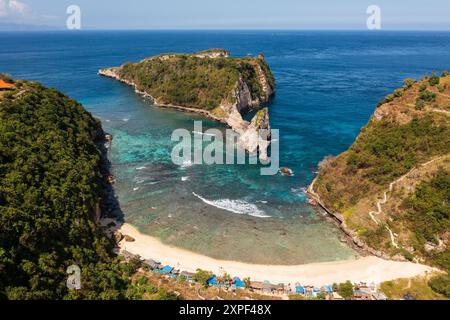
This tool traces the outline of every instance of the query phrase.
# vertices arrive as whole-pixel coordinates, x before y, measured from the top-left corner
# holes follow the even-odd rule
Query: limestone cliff
[[[119,67],[100,69],[98,74],[116,79],[134,87],[136,92],[152,100],[156,106],[169,107],[200,113],[213,119],[227,124],[240,135],[239,144],[251,153],[260,152],[263,158],[267,155],[266,149],[270,144],[270,133],[268,138],[262,139],[256,132],[255,119],[249,122],[243,119],[243,114],[268,102],[275,92],[275,80],[263,55],[253,58],[231,58],[228,51],[221,49],[212,49],[191,54],[164,54],[148,58],[136,63],[127,63]],[[259,112],[255,117],[259,117],[259,127],[270,129],[268,114],[265,110],[263,118]]]

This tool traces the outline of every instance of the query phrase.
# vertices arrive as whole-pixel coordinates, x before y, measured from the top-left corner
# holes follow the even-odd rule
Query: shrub
[[[421,91],[418,98],[416,100],[416,109],[421,110],[424,108],[427,102],[431,102],[435,100],[436,99],[436,95],[435,93],[425,89],[426,90]]]
[[[439,76],[437,76],[434,72],[431,77],[430,77],[428,81],[431,86],[435,86],[439,84],[440,83],[440,79]]]
[[[418,110],[423,110],[425,106],[425,102],[423,100],[419,99],[417,99],[416,102],[415,108]]]
[[[439,84],[437,87],[439,92],[442,93],[446,90],[447,86],[447,84]]]
[[[425,83],[421,85],[420,84],[419,91],[420,92],[421,92],[427,89],[427,85]]]
[[[193,275],[193,279],[197,282],[202,284],[206,286],[208,281],[209,280],[210,280],[213,275],[213,273],[209,271],[206,271],[201,269],[197,269],[197,272]]]
[[[441,294],[446,296],[446,297],[450,298],[450,275],[446,274],[447,275],[443,275],[432,278],[428,283],[428,284],[432,289],[434,291]]]
[[[403,93],[403,89],[396,89],[394,92],[394,96],[397,97],[402,97]]]
[[[408,78],[404,79],[404,88],[408,89],[412,87],[417,81],[415,79],[411,78]]]
[[[417,99],[421,99],[425,101],[426,102],[430,102],[435,100],[436,96],[436,94],[430,91],[426,90],[424,90],[419,94],[419,98]]]

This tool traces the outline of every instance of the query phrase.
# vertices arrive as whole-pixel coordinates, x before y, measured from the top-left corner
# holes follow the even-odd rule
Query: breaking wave
[[[207,133],[206,132],[192,131],[194,134],[204,135],[211,136],[215,136],[215,134]]]
[[[201,200],[205,203],[220,209],[228,211],[239,214],[247,215],[260,218],[270,218],[270,216],[266,215],[265,212],[261,210],[255,205],[242,200],[218,199],[220,200],[209,200],[202,197],[194,192],[192,192],[193,195]]]

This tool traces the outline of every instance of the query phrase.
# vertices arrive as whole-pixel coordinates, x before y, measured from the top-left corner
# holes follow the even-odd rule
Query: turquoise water
[[[315,166],[326,155],[335,155],[347,149],[372,113],[377,102],[385,95],[402,84],[402,79],[449,68],[450,56],[450,33],[362,32],[218,32],[164,32],[0,33],[0,71],[11,73],[14,77],[36,80],[57,88],[83,103],[86,108],[101,119],[105,130],[115,136],[110,156],[117,181],[115,187],[126,221],[135,225],[142,231],[157,237],[168,243],[218,258],[261,263],[290,264],[347,259],[357,254],[340,241],[342,235],[334,226],[305,202],[306,198],[302,190],[314,177]],[[96,75],[98,68],[118,65],[126,61],[134,61],[163,52],[190,52],[213,47],[224,47],[237,56],[264,53],[277,79],[277,94],[270,106],[271,126],[280,130],[280,164],[294,169],[295,177],[260,176],[258,166],[242,165],[173,165],[169,155],[175,143],[170,141],[171,132],[178,127],[193,131],[193,120],[202,120],[204,129],[212,127],[225,128],[199,116],[155,107],[134,93],[132,89],[111,79]]]

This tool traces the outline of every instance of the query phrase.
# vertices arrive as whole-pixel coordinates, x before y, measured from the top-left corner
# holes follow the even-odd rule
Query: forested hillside
[[[103,191],[103,178],[101,170],[101,152],[97,144],[102,142],[104,135],[99,121],[95,119],[79,104],[56,90],[47,88],[37,83],[25,81],[15,81],[3,75],[2,79],[14,85],[14,89],[0,92],[0,298],[17,299],[106,299],[141,298],[144,291],[137,295],[129,279],[135,271],[138,264],[124,263],[112,254],[113,242],[104,235],[97,223]],[[66,285],[67,274],[66,270],[69,265],[78,265],[81,269],[81,290],[69,290]]]

